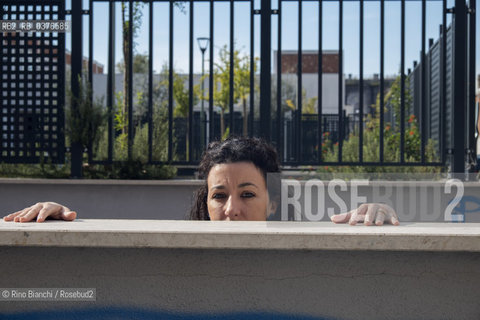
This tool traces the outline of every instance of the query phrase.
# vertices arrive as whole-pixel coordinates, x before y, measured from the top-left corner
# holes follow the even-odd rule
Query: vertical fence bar
[[[476,66],[475,59],[476,37],[476,23],[475,19],[476,5],[476,0],[469,0],[469,11],[468,20],[469,24],[468,39],[469,46],[468,72],[468,103],[467,101],[468,109],[468,137],[467,137],[469,153],[469,158],[468,163],[470,164],[474,163],[472,157],[476,158],[475,149],[476,151],[475,129],[476,125],[475,120],[475,82]],[[472,164],[469,171],[473,172],[474,168]]]
[[[341,163],[342,161],[343,134],[344,130],[343,107],[343,0],[339,0],[339,48],[338,57],[339,55],[338,64],[338,162]]]
[[[322,163],[322,156],[323,148],[322,150],[323,136],[323,128],[322,124],[323,110],[323,57],[323,20],[323,1],[319,0],[319,10],[318,14],[319,18],[319,39],[318,60],[318,89],[317,94],[318,98],[317,102],[318,107],[317,114],[318,114],[317,121],[317,135],[318,147],[317,151],[318,163]]]
[[[296,123],[297,127],[296,144],[296,160],[301,163],[302,159],[302,111],[302,74],[303,70],[302,47],[302,10],[303,4],[302,0],[298,0],[298,19],[299,23],[298,30],[298,36],[297,73],[297,112]]]
[[[209,98],[209,112],[208,110],[209,118],[208,122],[209,130],[207,131],[209,135],[207,139],[207,145],[213,139],[214,135],[214,119],[213,106],[214,102],[213,95],[213,87],[214,75],[213,70],[214,60],[213,56],[214,48],[214,34],[213,30],[214,24],[214,0],[210,0],[210,26],[209,35],[210,39],[209,56]]]
[[[229,119],[230,135],[234,135],[234,66],[235,51],[234,44],[234,0],[230,0],[230,58],[229,91]]]
[[[261,0],[261,55],[260,59],[261,63],[260,74],[260,135],[268,141],[270,141],[271,133],[271,116],[270,112],[271,106],[271,31],[271,0]]]
[[[442,18],[441,43],[441,91],[442,89],[441,98],[441,106],[440,119],[441,129],[440,146],[440,150],[441,162],[446,165],[446,109],[447,104],[446,85],[446,79],[447,75],[446,62],[447,35],[447,0],[443,0]]]
[[[280,159],[284,159],[283,151],[285,147],[282,140],[282,125],[283,121],[282,108],[282,87],[281,83],[282,77],[282,11],[282,0],[278,0],[278,35],[277,62],[277,96],[277,115],[277,149]]]
[[[89,47],[88,70],[88,87],[91,93],[90,99],[90,103],[93,104],[93,0],[89,0]],[[93,159],[92,142],[89,142],[88,151],[88,162],[91,163]]]
[[[427,109],[426,90],[427,90],[426,83],[427,80],[426,75],[426,48],[425,50],[426,42],[426,0],[422,0],[422,34],[421,57],[421,99],[420,114],[421,144],[421,150],[420,148],[421,156],[421,162],[425,164],[425,149],[426,127],[426,113]]]
[[[132,154],[134,134],[133,118],[133,55],[133,1],[131,0],[129,2],[129,13],[128,36],[128,64],[126,67],[128,70],[128,87],[127,85],[128,90],[127,94],[128,104],[128,160],[132,160]]]
[[[255,81],[254,77],[255,75],[255,68],[254,45],[254,0],[250,0],[250,99],[249,104],[250,102],[249,119],[248,134],[251,138],[253,136],[254,118],[254,105],[255,85],[254,87]]]
[[[385,22],[384,24],[385,18],[385,0],[381,0],[380,5],[381,6],[380,11],[380,72],[380,111],[379,109],[380,119],[379,136],[380,148],[379,152],[380,156],[380,163],[384,163],[384,89],[385,91],[384,84],[384,34]]]
[[[360,39],[359,44],[360,45],[359,52],[359,98],[359,162],[363,162],[363,129],[364,107],[364,47],[364,0],[360,0],[360,16],[359,35]]]
[[[152,146],[153,142],[153,1],[151,0],[149,2],[149,49],[148,78],[149,76],[148,83],[148,143],[148,162],[150,163],[152,162],[153,154]]]
[[[88,71],[88,78],[90,90],[93,90],[93,0],[89,0],[89,50]],[[91,155],[90,149],[89,151],[89,155]],[[93,99],[93,93],[92,95],[92,101]]]
[[[71,37],[72,41],[71,66],[71,92],[74,97],[79,97],[79,79],[82,75],[82,59],[83,45],[82,34],[83,30],[82,5],[82,1],[72,1],[72,13],[71,17],[72,21],[72,33]],[[80,143],[71,141],[71,178],[82,178],[82,161],[83,151]],[[72,109],[78,108],[74,99],[71,100]]]
[[[173,44],[174,40],[173,27],[174,23],[173,18],[174,20],[173,12],[174,0],[170,0],[169,3],[169,73],[168,77],[169,79],[168,84],[169,82],[168,91],[168,129],[168,162],[172,161],[173,145],[173,138],[172,134],[173,130],[173,66]]]
[[[115,85],[115,2],[110,0],[109,7],[109,16],[108,39],[108,65],[107,88],[107,97],[108,119],[108,158],[107,160],[110,164],[113,160],[113,132],[114,128],[113,123],[113,117]]]
[[[189,95],[188,100],[189,98],[188,117],[188,136],[187,151],[188,155],[185,159],[189,162],[193,161],[192,160],[193,152],[193,49],[194,51],[193,41],[194,33],[193,35],[194,13],[194,4],[193,0],[190,0],[189,25]]]
[[[465,126],[466,104],[466,72],[466,56],[467,51],[466,44],[466,5],[465,0],[455,0],[454,43],[454,59],[453,66],[454,70],[453,89],[453,97],[454,106],[453,119],[454,117],[453,130],[454,134],[453,141],[454,148],[453,153],[453,161],[452,172],[457,173],[465,173]]]
[[[88,20],[89,26],[89,41],[88,39],[89,44],[88,67],[88,88],[92,94],[89,98],[91,103],[93,104],[93,1],[89,0],[89,22]],[[90,141],[88,148],[88,162],[91,163],[93,159],[92,143]]]
[[[405,159],[404,160],[405,150],[405,0],[401,0],[401,64],[400,68],[401,78],[400,88],[401,92],[400,91],[401,96],[400,117],[400,163],[404,163]]]

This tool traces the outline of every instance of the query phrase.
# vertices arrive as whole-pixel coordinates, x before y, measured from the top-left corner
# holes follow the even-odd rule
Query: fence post
[[[453,68],[454,72],[453,87],[453,136],[453,158],[451,170],[454,173],[465,173],[465,150],[466,142],[465,137],[466,133],[465,126],[465,119],[467,108],[466,99],[467,79],[466,72],[467,53],[466,38],[466,23],[467,13],[465,0],[455,0],[454,31],[454,55]]]
[[[271,0],[261,0],[261,36],[260,71],[260,135],[267,140],[270,140],[271,132],[271,115],[270,111],[271,107],[271,35]]]
[[[476,156],[477,156],[476,149],[475,129],[477,125],[475,115],[476,111],[475,98],[475,85],[476,81],[475,77],[476,71],[476,62],[475,64],[476,55],[475,51],[476,47],[476,0],[469,0],[468,17],[468,58],[468,98],[467,102],[468,108],[468,117],[467,115],[468,123],[468,136],[467,140],[468,150],[468,156],[469,172],[474,172],[475,168],[474,164]]]
[[[72,12],[71,16],[72,22],[72,41],[71,64],[71,88],[72,96],[78,97],[79,93],[79,79],[81,78],[82,70],[82,28],[83,30],[82,21],[82,1],[72,1]],[[71,178],[82,178],[82,163],[83,151],[80,143],[71,141]],[[71,104],[72,109],[78,108],[74,99],[72,99]]]

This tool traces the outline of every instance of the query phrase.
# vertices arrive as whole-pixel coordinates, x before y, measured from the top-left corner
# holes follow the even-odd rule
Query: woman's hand
[[[385,223],[389,223],[393,225],[399,225],[398,217],[394,209],[386,204],[376,203],[367,203],[361,205],[356,209],[350,211],[346,213],[342,213],[331,217],[332,222],[337,223],[347,223],[347,222],[351,225],[355,225],[359,222],[363,222],[365,225],[369,226],[374,224],[380,226]]]
[[[41,222],[45,221],[48,216],[53,219],[71,221],[76,218],[77,213],[62,205],[54,202],[39,202],[34,205],[24,209],[8,215],[4,217],[4,221],[25,222],[33,221],[36,219],[37,222]]]

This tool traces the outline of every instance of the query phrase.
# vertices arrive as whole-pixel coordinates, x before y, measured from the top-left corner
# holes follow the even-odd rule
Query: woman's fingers
[[[379,203],[370,203],[368,204],[363,204],[356,209],[350,211],[346,213],[335,215],[331,217],[332,222],[337,223],[347,223],[347,222],[351,225],[355,225],[359,222],[364,222],[364,224],[368,226],[373,225],[381,226],[385,223],[390,223],[393,225],[399,225],[398,217],[394,209],[388,205]]]
[[[20,215],[17,217],[15,219],[16,222],[28,222],[36,218],[39,212],[43,207],[41,204],[37,204],[29,208],[24,214]]]
[[[375,225],[380,226],[384,224],[385,218],[385,212],[384,210],[379,208],[377,212],[377,214],[375,220]]]
[[[399,225],[400,223],[396,212],[393,208],[389,206],[384,204],[382,207],[385,210],[386,214],[386,221],[390,222],[393,225]]]
[[[359,217],[363,217],[367,208],[367,204],[363,204],[358,208],[354,209],[346,213],[342,213],[340,214],[334,215],[331,217],[331,221],[335,223],[346,223],[352,221],[352,220],[355,215],[355,219],[359,219]],[[354,220],[356,221],[358,221],[359,220]]]
[[[344,223],[348,222],[351,216],[351,215],[356,209],[349,212],[345,213],[343,213],[331,216],[331,221],[335,223]]]
[[[76,218],[77,214],[75,211],[62,211],[62,220],[71,221],[72,221]]]
[[[36,204],[32,206],[8,215],[3,219],[6,221],[23,222],[27,222],[36,220],[38,222],[43,222],[49,217],[53,219],[58,219],[62,220],[71,221],[75,219],[77,215],[77,213],[64,206],[54,202],[42,202]]]
[[[44,203],[44,207],[40,212],[37,219],[37,222],[41,222],[45,221],[47,217],[49,217],[53,219],[56,219],[70,221],[74,220],[76,217],[76,212],[71,211],[70,209],[57,203],[52,202]]]
[[[375,219],[376,214],[377,216],[377,211],[379,206],[377,204],[373,203],[374,204],[369,204],[368,207],[365,217],[364,224],[369,226],[372,225]]]
[[[45,218],[50,217],[48,216],[54,217],[55,214],[59,214],[59,211],[63,208],[56,206],[54,206],[46,204],[43,207],[39,212],[37,218],[37,222],[43,222],[47,219]]]
[[[3,216],[4,221],[13,221],[15,218],[16,217],[20,215],[26,210],[29,208],[25,208],[27,209],[23,209],[16,212],[8,215],[4,217]]]
[[[350,226],[351,225],[355,225],[359,222],[363,222],[365,219],[366,214],[368,209],[368,205],[367,204],[363,204],[359,207],[358,207],[352,215],[349,221]]]

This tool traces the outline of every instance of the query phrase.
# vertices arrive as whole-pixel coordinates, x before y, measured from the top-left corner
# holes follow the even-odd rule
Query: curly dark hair
[[[207,207],[207,200],[208,190],[207,181],[208,175],[213,166],[224,163],[251,162],[261,171],[266,183],[267,173],[273,173],[280,172],[280,166],[276,150],[273,146],[261,138],[239,137],[231,137],[223,141],[219,141],[211,142],[204,153],[198,169],[200,178],[205,180],[204,185],[199,188],[196,193],[194,202],[190,212],[189,218],[192,220],[210,220]]]

